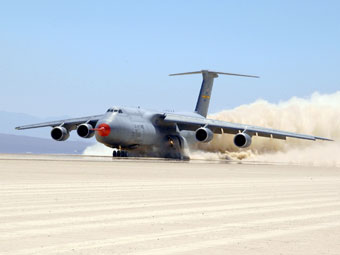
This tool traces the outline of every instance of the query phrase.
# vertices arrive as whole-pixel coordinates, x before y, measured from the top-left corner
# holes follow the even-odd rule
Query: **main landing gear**
[[[113,157],[128,157],[128,152],[123,150],[114,150],[113,153]]]

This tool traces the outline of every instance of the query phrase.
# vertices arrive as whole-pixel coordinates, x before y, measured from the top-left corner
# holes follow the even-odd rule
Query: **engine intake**
[[[195,137],[197,141],[205,143],[210,142],[213,138],[213,132],[208,128],[200,127],[202,128],[197,129],[195,133]]]
[[[77,133],[80,137],[85,138],[89,138],[93,137],[95,133],[93,129],[93,126],[90,124],[82,124],[77,127]]]
[[[234,143],[237,147],[244,148],[245,148],[250,146],[252,141],[251,136],[250,136],[246,133],[240,133],[236,135],[235,135],[234,139]]]
[[[55,140],[60,141],[64,141],[68,139],[70,135],[68,130],[64,127],[58,126],[59,127],[54,127],[51,131],[51,137]]]

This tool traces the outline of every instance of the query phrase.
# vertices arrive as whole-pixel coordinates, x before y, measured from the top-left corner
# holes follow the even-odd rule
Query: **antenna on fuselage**
[[[210,100],[213,84],[214,79],[218,77],[218,74],[236,76],[255,78],[259,78],[259,76],[249,75],[230,73],[220,72],[205,70],[200,70],[202,71],[198,71],[181,73],[170,74],[169,76],[185,75],[198,74],[202,73],[203,79],[200,91],[195,110],[195,112],[205,117],[207,116]]]

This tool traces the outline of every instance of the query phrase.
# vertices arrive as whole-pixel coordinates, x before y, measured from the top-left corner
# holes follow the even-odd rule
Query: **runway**
[[[112,159],[108,157],[56,156],[50,155],[12,155],[0,154],[0,255],[16,254],[20,255],[37,254],[131,254],[137,255],[194,254],[340,254],[340,168],[262,164],[240,164],[236,162],[206,161],[193,161],[187,162],[159,160]]]

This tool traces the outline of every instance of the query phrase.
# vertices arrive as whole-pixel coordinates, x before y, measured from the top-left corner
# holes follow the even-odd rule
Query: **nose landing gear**
[[[128,152],[120,149],[116,150],[114,150],[113,153],[113,157],[128,157]]]

